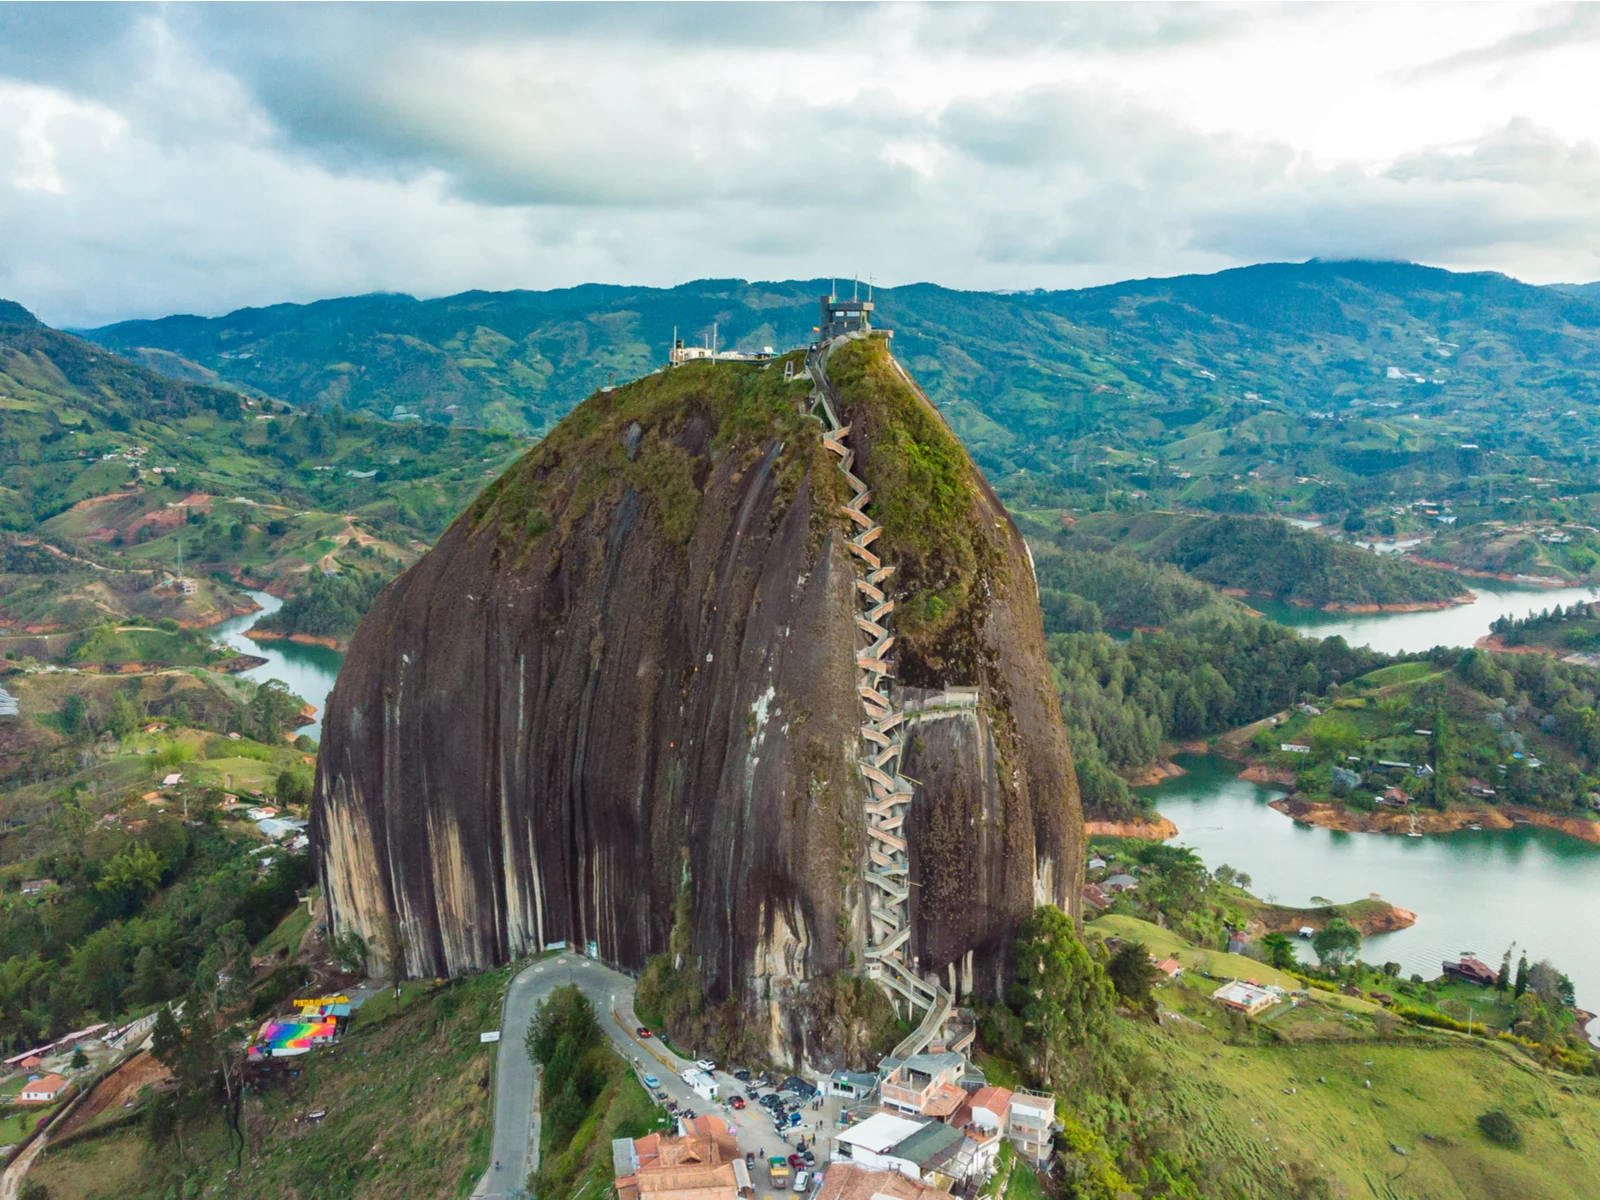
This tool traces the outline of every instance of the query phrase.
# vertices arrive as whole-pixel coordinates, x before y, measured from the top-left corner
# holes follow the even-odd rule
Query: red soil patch
[[[57,1137],[72,1133],[85,1126],[98,1115],[113,1109],[119,1109],[134,1099],[144,1087],[161,1083],[170,1076],[170,1072],[146,1051],[135,1056],[97,1086],[60,1128],[51,1135]]]

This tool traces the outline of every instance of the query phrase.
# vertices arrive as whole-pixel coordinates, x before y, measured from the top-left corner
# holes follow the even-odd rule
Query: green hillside
[[[1162,493],[1220,511],[1342,510],[1376,504],[1397,483],[1416,494],[1450,484],[1556,478],[1590,494],[1600,362],[1600,305],[1589,295],[1531,286],[1491,273],[1461,274],[1407,264],[1313,261],[1061,292],[972,293],[919,284],[875,291],[878,321],[896,330],[896,352],[940,405],[986,471],[1013,497],[1125,491]],[[707,279],[670,289],[588,286],[549,292],[468,293],[427,302],[388,294],[245,310],[214,319],[187,316],[124,323],[91,332],[94,340],[167,370],[213,372],[218,381],[306,404],[338,405],[388,416],[398,407],[492,427],[539,433],[612,374],[626,380],[662,363],[673,328],[693,343],[718,335],[720,346],[789,348],[809,339],[822,280],[773,283]]]
[[[26,629],[69,629],[109,617],[172,617],[188,623],[210,623],[232,612],[229,588],[217,591],[208,576],[296,591],[328,572],[349,569],[387,577],[411,561],[499,470],[525,448],[525,442],[507,435],[421,422],[393,423],[333,409],[307,414],[227,388],[172,380],[68,334],[45,328],[14,304],[0,313],[0,528],[27,536],[7,539],[0,557],[0,620]],[[160,586],[181,556],[186,574],[201,579],[200,591],[188,597]]]
[[[1341,608],[1443,603],[1459,596],[1466,588],[1457,575],[1409,563],[1395,556],[1378,556],[1320,534],[1299,530],[1283,522],[1250,517],[1186,515],[1168,512],[1149,512],[1133,515],[1106,513],[1089,514],[1056,537],[1065,549],[1122,549],[1152,561],[1170,563],[1202,581],[1260,597],[1280,599],[1302,606]]]

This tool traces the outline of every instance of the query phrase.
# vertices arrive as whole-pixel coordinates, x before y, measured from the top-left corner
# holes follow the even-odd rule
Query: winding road
[[[698,1096],[682,1081],[681,1072],[693,1066],[655,1039],[638,1039],[633,1032],[639,1025],[633,1010],[634,980],[572,951],[538,961],[520,972],[508,986],[497,1062],[495,1108],[491,1165],[472,1194],[485,1200],[511,1200],[527,1196],[526,1181],[539,1164],[535,1071],[525,1051],[525,1035],[535,1011],[556,986],[575,985],[590,1000],[605,1035],[640,1076],[655,1075],[659,1090],[671,1099],[698,1112],[716,1112],[729,1122],[741,1148],[762,1156],[791,1149],[788,1140],[778,1133],[767,1111],[754,1103],[738,1113],[724,1110]],[[829,1130],[835,1103],[802,1126],[809,1137],[816,1123]],[[716,1074],[725,1096],[745,1088],[720,1071]]]

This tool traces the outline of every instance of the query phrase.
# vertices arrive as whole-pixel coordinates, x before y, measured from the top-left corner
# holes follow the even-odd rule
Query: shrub
[[[1484,1136],[1499,1145],[1511,1148],[1519,1148],[1522,1143],[1522,1135],[1520,1129],[1511,1116],[1501,1110],[1490,1110],[1479,1116],[1477,1120],[1478,1127]]]

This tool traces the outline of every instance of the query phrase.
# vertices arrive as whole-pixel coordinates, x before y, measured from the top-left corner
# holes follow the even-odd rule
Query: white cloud
[[[473,287],[559,287],[589,280],[665,284],[701,276],[808,277],[839,271],[977,287],[1067,286],[1310,255],[1404,257],[1550,280],[1597,274],[1600,111],[1586,101],[1591,23],[1582,12],[1463,7],[1095,5],[1080,7],[209,7],[88,9],[12,6],[0,13],[0,292],[70,324],[388,289],[431,295]]]

